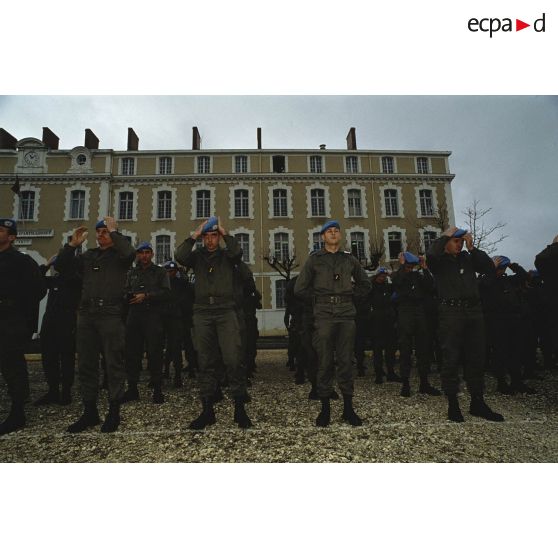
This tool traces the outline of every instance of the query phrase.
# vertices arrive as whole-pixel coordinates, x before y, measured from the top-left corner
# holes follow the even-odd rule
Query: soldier
[[[384,380],[384,357],[387,370],[387,382],[398,382],[402,380],[394,371],[397,337],[396,324],[397,318],[392,299],[393,287],[387,280],[390,271],[384,267],[379,267],[373,276],[371,294],[371,327],[373,347],[373,360],[376,379],[375,384],[381,384]]]
[[[504,421],[503,416],[492,411],[484,400],[484,365],[485,345],[484,322],[475,272],[490,274],[494,274],[494,265],[487,254],[473,245],[472,235],[465,230],[452,227],[447,230],[429,248],[427,254],[428,266],[435,278],[439,297],[439,327],[443,361],[442,368],[442,387],[448,399],[448,419],[458,423],[464,421],[458,402],[459,382],[458,367],[463,357],[464,363],[464,377],[471,395],[470,414],[492,421]],[[462,251],[465,241],[468,252]]]
[[[521,289],[528,276],[526,271],[516,263],[511,263],[510,259],[504,256],[497,256],[493,258],[495,273],[484,275],[480,278],[480,291],[488,332],[488,337],[493,350],[493,363],[497,380],[497,392],[504,394],[526,393],[531,394],[535,393],[533,389],[522,382],[521,366],[523,334]],[[513,276],[505,275],[508,267],[515,272]],[[506,373],[509,373],[511,381],[509,386],[506,381]]]
[[[192,429],[198,430],[215,423],[214,396],[219,384],[219,374],[217,368],[218,348],[227,370],[230,389],[235,401],[234,421],[243,429],[253,425],[245,410],[246,378],[240,367],[240,353],[239,326],[235,309],[235,289],[234,266],[241,261],[242,251],[235,238],[227,234],[216,217],[212,217],[197,227],[192,236],[181,244],[176,251],[176,259],[180,264],[193,269],[196,278],[193,322],[196,349],[198,353],[199,371],[199,383],[202,406],[202,413],[188,426]],[[203,242],[203,248],[194,250],[195,243],[201,235]],[[226,249],[220,247],[220,239],[224,241]]]
[[[44,282],[39,267],[31,257],[18,251],[12,246],[17,236],[17,222],[9,218],[0,218],[0,330],[0,366],[2,375],[6,383],[11,401],[11,409],[7,417],[0,425],[0,435],[10,433],[25,427],[26,423],[24,404],[29,394],[28,373],[24,353],[33,333],[37,330],[39,307],[39,303],[46,293]]]
[[[138,385],[145,345],[147,349],[147,359],[153,393],[152,399],[153,403],[160,404],[164,403],[164,395],[162,389],[163,348],[164,344],[162,315],[165,305],[170,297],[170,285],[166,270],[152,263],[153,253],[152,245],[147,242],[143,242],[136,249],[137,263],[128,273],[125,289],[128,306],[125,341],[126,351],[126,368],[128,388],[121,399],[121,404],[139,399]]]
[[[302,328],[303,323],[302,316],[304,308],[304,301],[295,295],[294,290],[297,276],[293,276],[287,281],[285,289],[285,301],[286,305],[285,309],[284,322],[286,328],[288,332],[288,365],[295,370],[295,384],[300,385],[305,383],[305,360],[302,354],[304,350]]]
[[[57,258],[53,256],[46,265],[40,266],[45,279],[45,284],[49,292],[46,307],[41,326],[40,335],[41,352],[43,368],[48,386],[48,392],[37,400],[33,405],[38,406],[56,403],[67,405],[71,403],[71,388],[74,382],[75,370],[75,342],[77,315],[77,309],[81,293],[82,282],[80,277],[73,271],[46,276]]]
[[[257,289],[254,282],[253,288],[246,291],[244,299],[244,314],[246,322],[246,332],[247,336],[246,345],[245,361],[248,377],[252,377],[256,367],[257,343],[259,336],[257,310],[262,308],[261,299],[261,294]]]
[[[553,243],[549,245],[536,256],[535,265],[542,278],[544,295],[547,303],[547,320],[549,344],[549,348],[546,358],[546,367],[549,369],[556,367],[556,358],[558,355],[558,234],[553,239]]]
[[[429,329],[424,306],[426,298],[432,295],[434,284],[433,278],[427,267],[425,258],[416,256],[408,251],[399,254],[400,268],[392,274],[391,278],[398,301],[398,327],[400,358],[400,370],[402,385],[400,396],[409,397],[411,393],[410,386],[411,359],[414,339],[420,383],[419,393],[436,396],[441,395],[440,391],[429,384],[428,375],[430,368],[430,346]],[[415,266],[419,266],[419,270],[415,270]]]
[[[337,359],[338,368],[337,381],[343,395],[344,403],[343,419],[354,426],[360,426],[362,421],[353,408],[354,383],[352,365],[355,331],[355,304],[365,299],[370,289],[370,282],[359,262],[351,253],[340,249],[341,236],[340,225],[336,220],[325,222],[320,232],[324,241],[324,248],[314,252],[309,256],[295,284],[295,294],[314,301],[314,327],[313,344],[319,357],[319,365],[317,377],[318,391],[322,407],[316,421],[316,426],[327,427],[330,423],[330,396],[333,388],[334,368],[334,352]]]
[[[366,372],[365,357],[365,350],[370,338],[370,322],[371,318],[370,313],[371,302],[369,296],[356,307],[355,326],[355,338],[354,355],[356,360],[357,372],[359,377],[364,377]]]
[[[83,283],[79,308],[76,340],[78,357],[78,375],[84,410],[82,416],[66,430],[71,433],[78,433],[100,423],[97,405],[99,382],[99,356],[102,352],[106,362],[108,385],[109,411],[101,428],[101,432],[114,432],[120,424],[120,399],[124,393],[125,373],[124,359],[125,341],[125,328],[122,318],[122,311],[127,273],[135,257],[135,250],[126,237],[117,232],[117,224],[113,217],[108,216],[95,224],[97,246],[76,257],[75,249],[87,239],[87,227],[81,226],[75,230],[69,243],[60,250],[54,268],[62,273],[76,269],[83,278]]]

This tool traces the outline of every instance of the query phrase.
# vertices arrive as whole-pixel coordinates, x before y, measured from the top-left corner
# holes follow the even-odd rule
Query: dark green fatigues
[[[147,359],[151,382],[155,388],[160,388],[162,383],[163,347],[164,342],[162,314],[165,304],[170,296],[170,285],[168,276],[165,269],[152,263],[144,269],[139,264],[129,271],[125,289],[127,298],[133,294],[146,293],[147,297],[144,302],[137,304],[129,304],[126,325],[125,343],[126,349],[126,372],[129,386],[137,386],[142,366],[144,348],[147,347]]]
[[[107,249],[93,248],[76,257],[74,248],[66,244],[60,251],[54,266],[60,272],[76,268],[83,278],[83,284],[79,308],[76,340],[78,356],[78,373],[81,397],[86,404],[96,402],[98,396],[99,376],[99,355],[104,354],[107,370],[109,402],[117,402],[124,393],[125,371],[124,361],[125,339],[125,328],[122,318],[125,285],[128,271],[136,256],[135,249],[125,237],[116,231],[110,234],[114,244]]]
[[[187,280],[181,276],[169,277],[170,287],[170,298],[164,306],[163,313],[163,326],[166,343],[165,358],[165,371],[167,371],[171,361],[173,362],[176,374],[180,376],[182,372],[183,359],[182,358],[182,345],[184,334],[184,322],[187,309],[186,300],[188,296],[188,287]]]
[[[227,371],[230,389],[233,397],[243,397],[246,390],[246,377],[240,369],[240,343],[239,328],[235,300],[235,271],[234,266],[240,262],[242,251],[234,237],[227,234],[224,238],[226,249],[219,248],[211,253],[204,248],[193,250],[195,243],[193,238],[186,239],[176,250],[175,258],[181,265],[193,269],[195,276],[195,292],[193,320],[195,345],[198,357],[199,373],[198,381],[201,398],[212,398],[219,384],[218,358],[219,350]]]
[[[393,291],[393,287],[389,282],[379,283],[372,280],[371,299],[371,326],[373,349],[373,358],[375,373],[378,376],[384,376],[384,371],[383,366],[385,353],[385,362],[388,373],[394,373],[395,357],[397,342],[396,322],[397,318],[392,298]]]
[[[24,402],[29,395],[28,373],[24,353],[33,333],[37,330],[39,303],[46,293],[46,289],[42,274],[37,263],[29,256],[20,252],[11,246],[0,253],[0,368],[7,385],[8,392],[13,404],[23,408]]]
[[[313,344],[318,356],[319,362],[317,384],[319,397],[328,397],[333,390],[334,367],[334,351],[337,357],[338,369],[337,382],[343,395],[352,396],[354,391],[352,360],[354,351],[355,321],[356,312],[355,303],[366,298],[370,289],[370,281],[357,259],[348,252],[340,251],[332,253],[322,249],[311,254],[305,263],[296,281],[294,291],[296,295],[313,301],[314,328]]]
[[[459,390],[459,381],[458,366],[463,362],[465,380],[471,395],[483,395],[484,389],[485,334],[484,320],[477,281],[475,272],[488,275],[496,273],[492,260],[484,251],[474,248],[471,252],[463,251],[455,256],[445,253],[445,246],[450,237],[442,236],[431,245],[427,253],[427,264],[436,281],[439,303],[439,331],[443,362],[441,376],[442,388],[446,395],[456,395]]]

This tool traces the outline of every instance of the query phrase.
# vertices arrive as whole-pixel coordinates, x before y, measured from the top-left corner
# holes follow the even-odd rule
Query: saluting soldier
[[[38,325],[39,303],[46,293],[46,288],[38,264],[29,256],[20,252],[12,246],[17,236],[17,222],[13,219],[0,217],[0,369],[6,383],[11,401],[11,408],[7,417],[0,425],[0,436],[26,427],[24,404],[29,394],[28,372],[24,354],[25,349]]]
[[[124,360],[125,342],[125,328],[122,318],[123,305],[127,273],[135,258],[135,250],[127,238],[118,232],[115,218],[108,216],[95,224],[97,246],[77,256],[74,251],[87,239],[87,228],[83,226],[75,230],[70,241],[60,251],[53,267],[62,273],[69,272],[74,269],[84,278],[79,309],[76,341],[77,345],[79,387],[84,407],[82,416],[66,430],[71,433],[79,433],[100,423],[97,405],[99,382],[99,355],[103,353],[106,364],[108,387],[109,411],[101,428],[101,432],[114,432],[120,424],[120,399],[123,395],[126,376]]]
[[[439,330],[443,361],[442,366],[442,388],[448,399],[448,419],[458,423],[464,421],[458,402],[459,382],[458,367],[463,359],[464,377],[471,396],[470,414],[492,421],[504,421],[503,416],[491,410],[484,400],[485,328],[476,274],[494,274],[495,270],[491,258],[483,251],[474,246],[472,235],[462,228],[450,227],[429,248],[427,254],[428,266],[435,278],[439,297]],[[468,251],[462,251],[465,242]]]
[[[240,428],[249,428],[252,424],[245,410],[246,392],[246,376],[242,371],[240,365],[240,348],[239,327],[235,303],[235,265],[241,261],[242,251],[236,239],[225,231],[217,217],[212,217],[199,225],[190,238],[186,239],[176,250],[175,258],[181,265],[193,269],[195,276],[195,292],[193,321],[195,343],[198,355],[199,373],[198,378],[202,407],[202,412],[190,425],[190,429],[201,429],[216,422],[214,410],[214,396],[219,386],[218,358],[220,353],[227,371],[229,386],[235,402],[234,420]],[[194,250],[195,243],[201,235],[203,242],[203,248]],[[220,240],[224,240],[225,248],[220,247]]]
[[[344,407],[342,418],[354,426],[360,426],[363,422],[353,409],[354,382],[352,366],[352,359],[354,351],[356,304],[365,299],[370,290],[370,282],[364,270],[358,261],[350,252],[341,250],[340,244],[342,236],[338,220],[332,220],[325,223],[320,231],[324,242],[324,247],[312,253],[307,259],[295,283],[295,294],[313,301],[314,326],[313,343],[318,355],[319,363],[317,378],[318,392],[322,406],[316,421],[316,426],[327,427],[330,423],[330,397],[333,389],[334,369],[334,352],[338,363],[337,382],[343,395]]]
[[[144,350],[146,346],[148,367],[153,392],[152,399],[153,403],[160,404],[164,403],[164,395],[162,389],[162,373],[164,340],[162,314],[166,303],[170,297],[170,285],[166,270],[152,263],[153,251],[151,244],[143,241],[136,249],[137,259],[136,265],[128,272],[125,290],[128,306],[125,343],[126,347],[126,368],[128,387],[121,400],[122,403],[139,399],[138,385],[142,364]]]

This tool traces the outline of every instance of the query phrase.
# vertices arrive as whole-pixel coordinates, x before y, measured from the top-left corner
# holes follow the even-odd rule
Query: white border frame
[[[324,185],[318,182],[314,182],[314,183],[306,186],[307,217],[308,218],[324,218],[328,219],[331,218],[330,196],[329,187],[328,185]],[[324,190],[325,215],[313,215],[311,211],[311,189],[320,189]]]
[[[123,156],[119,156],[119,175],[122,176],[136,176],[137,174],[137,161],[138,157],[136,156],[127,155]],[[131,174],[124,174],[123,171],[123,163],[124,159],[133,159],[134,161],[134,172]]]
[[[343,161],[344,173],[350,175],[357,174],[361,174],[362,172],[361,162],[361,158],[359,155],[353,154],[348,154],[343,156]],[[347,166],[346,162],[348,157],[356,157],[357,161],[357,169],[356,173],[351,172],[347,171]]]
[[[153,248],[154,255],[153,257],[153,261],[155,264],[157,254],[156,237],[160,235],[165,235],[170,236],[170,255],[172,260],[174,260],[175,249],[176,239],[176,230],[174,232],[164,228],[151,232],[151,244]]]
[[[421,155],[419,155],[414,157],[415,169],[415,174],[420,174],[421,176],[425,176],[431,174],[432,174],[431,159],[429,156]],[[427,173],[419,173],[418,168],[418,158],[425,158],[427,161]]]
[[[344,217],[348,219],[357,219],[368,218],[367,204],[366,191],[366,187],[359,185],[355,182],[343,186]],[[361,206],[362,214],[359,216],[350,216],[349,213],[348,194],[349,190],[359,190],[361,193]]]
[[[194,174],[204,176],[202,175],[212,174],[213,172],[213,158],[211,155],[207,154],[197,154],[196,156],[195,154],[194,169]],[[209,172],[205,173],[202,173],[198,172],[198,161],[200,157],[208,157],[209,159]]]
[[[321,154],[311,154],[307,155],[307,165],[308,173],[312,175],[319,175],[324,174],[327,172],[326,167],[326,160],[325,155]],[[311,169],[311,158],[313,157],[320,157],[322,162],[322,168],[321,172],[313,172]]]
[[[154,222],[176,221],[176,204],[177,188],[170,186],[166,183],[165,183],[153,188],[152,189],[152,210],[151,221]],[[171,192],[171,216],[169,219],[165,218],[161,218],[157,217],[158,201],[158,192],[169,191]]]
[[[255,265],[255,231],[248,229],[244,227],[239,227],[228,231],[229,235],[234,237],[235,234],[249,234],[249,249],[250,247],[249,257],[248,261],[242,260],[246,263],[250,265]]]
[[[275,254],[274,245],[274,235],[277,233],[288,233],[289,237],[289,254],[292,258],[295,254],[294,245],[294,230],[281,226],[272,229],[269,230],[269,252],[270,256]]]
[[[20,188],[20,194],[26,191],[31,191],[35,192],[35,195],[33,211],[33,219],[25,219],[23,220],[19,219],[19,215],[20,203],[21,200],[19,195],[14,194],[13,205],[13,219],[19,223],[23,222],[24,223],[33,222],[35,223],[39,221],[39,212],[41,192],[41,188],[38,186],[34,186],[27,182],[22,186]]]
[[[279,182],[278,183],[268,186],[268,215],[269,219],[292,219],[293,217],[292,189],[292,186]],[[287,192],[287,216],[274,216],[273,211],[273,191],[279,189],[285,189]]]
[[[254,204],[253,187],[240,182],[240,183],[229,187],[229,219],[254,219]],[[239,190],[248,190],[248,216],[237,216],[234,214],[235,208],[235,204],[234,193]]]
[[[381,210],[381,214],[382,218],[386,218],[403,219],[404,217],[403,197],[402,192],[402,186],[398,185],[389,182],[385,185],[379,187],[380,194]],[[397,198],[398,204],[399,214],[395,216],[391,215],[390,216],[386,215],[386,211],[385,198],[384,191],[388,189],[395,189],[397,192]]]
[[[351,253],[351,240],[350,235],[357,232],[364,233],[364,240],[365,258],[370,261],[370,236],[369,229],[359,226],[352,226],[354,227],[347,228],[345,232],[345,245],[347,246],[347,250]]]
[[[88,186],[82,185],[81,182],[77,182],[74,186],[70,186],[65,188],[66,195],[65,199],[64,216],[64,221],[72,222],[73,221],[85,221],[89,220],[90,198],[90,191],[92,189]],[[82,219],[78,218],[70,218],[70,209],[71,193],[74,191],[80,191],[78,190],[85,191],[84,213],[84,217]]]
[[[138,195],[139,189],[131,186],[124,186],[114,190],[113,209],[113,215],[117,222],[137,222],[138,204]],[[120,193],[124,193],[127,192],[133,192],[133,204],[132,219],[120,219],[118,209],[119,211],[119,197]]]
[[[379,165],[380,173],[386,175],[390,176],[388,175],[398,174],[397,159],[397,157],[393,155],[381,155],[379,158]],[[387,157],[391,157],[393,160],[393,173],[390,173],[384,172],[383,167],[383,159]]]
[[[406,251],[407,244],[406,229],[393,225],[384,229],[383,230],[384,239],[385,255],[385,261],[392,262],[397,261],[397,257],[392,259],[389,254],[389,245],[388,234],[391,232],[401,232],[401,237],[402,251]]]
[[[415,194],[417,217],[420,218],[428,218],[432,219],[436,217],[438,210],[437,190],[435,186],[431,186],[425,182],[423,184],[415,187]],[[420,202],[420,190],[428,190],[432,192],[433,211],[433,215],[423,215],[421,211]]]
[[[215,206],[216,202],[215,197],[215,186],[209,185],[204,182],[200,184],[190,188],[191,202],[191,222],[199,221],[207,219],[207,217],[196,217],[196,208],[197,192],[203,190],[208,190],[210,193],[210,216],[215,215]]]

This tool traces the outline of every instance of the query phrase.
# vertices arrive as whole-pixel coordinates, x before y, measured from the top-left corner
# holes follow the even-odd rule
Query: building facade
[[[19,223],[18,247],[43,264],[66,242],[76,227],[85,225],[91,228],[98,219],[110,214],[118,220],[120,230],[135,244],[149,240],[154,246],[156,262],[161,263],[172,258],[175,248],[209,215],[218,215],[226,229],[242,243],[245,260],[253,270],[264,308],[258,317],[262,334],[283,334],[284,294],[285,280],[265,260],[285,261],[294,257],[299,269],[308,254],[320,245],[319,229],[326,220],[334,218],[340,221],[347,247],[368,267],[379,256],[382,264],[394,263],[400,251],[407,249],[420,253],[440,232],[442,227],[454,223],[451,183],[454,177],[449,170],[449,151],[374,151],[357,149],[354,127],[347,137],[347,149],[273,150],[264,149],[228,150],[201,149],[199,134],[194,127],[192,150],[139,150],[137,135],[129,128],[127,151],[100,149],[95,135],[87,129],[84,146],[59,150],[58,139],[48,128],[43,128],[43,139],[29,138],[18,140],[0,128],[0,215],[15,217]],[[261,144],[261,133],[258,129],[258,148]]]

